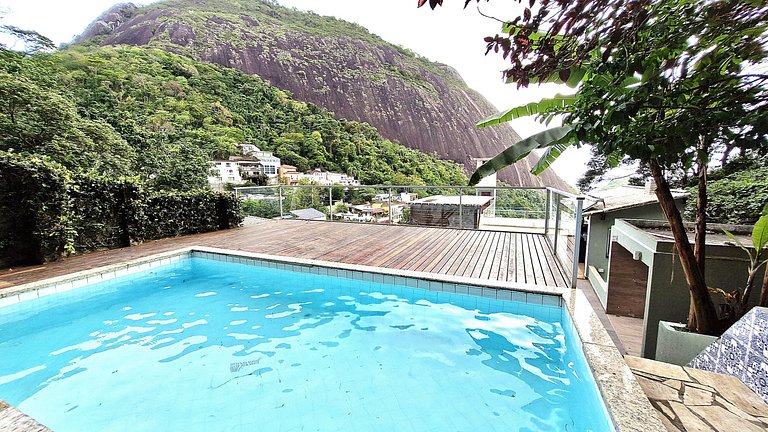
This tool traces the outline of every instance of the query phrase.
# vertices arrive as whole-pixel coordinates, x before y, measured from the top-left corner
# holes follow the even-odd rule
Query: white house
[[[253,145],[241,145],[240,147],[243,155],[257,158],[263,167],[263,173],[271,179],[277,177],[281,163],[280,158],[276,157],[272,152],[264,151]]]
[[[251,145],[241,145],[240,148],[245,156],[230,156],[230,158],[225,160],[215,160],[211,161],[212,166],[208,180],[209,185],[215,189],[222,189],[224,184],[229,183],[241,183],[260,174],[265,174],[271,183],[276,183],[277,181],[280,164],[280,158],[274,156],[273,152],[261,151],[258,147]]]
[[[353,177],[340,173],[325,172],[318,168],[298,175],[299,180],[303,178],[307,179],[314,184],[323,185],[331,185],[338,184],[346,186],[353,186],[360,185],[360,182]]]
[[[225,160],[211,160],[212,167],[208,179],[209,184],[216,189],[220,189],[223,184],[228,183],[241,183],[243,180],[240,174],[239,164],[237,161]]]

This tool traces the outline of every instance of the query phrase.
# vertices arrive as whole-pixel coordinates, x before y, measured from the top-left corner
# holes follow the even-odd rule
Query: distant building
[[[387,212],[384,208],[378,207],[374,207],[370,205],[354,205],[350,207],[350,212],[356,216],[358,220],[366,222],[382,222],[387,216]]]
[[[259,150],[259,148],[253,145],[241,145],[240,147],[243,155],[257,158],[261,163],[263,167],[263,173],[270,178],[276,178],[281,164],[280,158],[276,157],[272,152]]]
[[[298,219],[303,220],[326,221],[326,214],[313,208],[308,208],[306,209],[302,209],[294,210],[290,212],[293,215]]]
[[[215,189],[220,189],[224,183],[242,183],[243,180],[240,174],[239,163],[235,161],[225,160],[216,160],[211,161],[212,167],[208,180],[209,184]]]
[[[487,196],[449,196],[438,195],[428,197],[411,202],[410,207],[411,223],[416,225],[474,229],[479,228],[481,214],[493,203],[493,197]]]
[[[311,183],[321,185],[332,185],[339,184],[345,186],[355,186],[360,185],[360,182],[353,177],[347,175],[342,173],[337,173],[322,171],[320,168],[300,174],[299,175],[299,180],[306,179],[310,181]]]
[[[241,145],[240,147],[243,152],[243,156],[231,156],[225,160],[215,160],[211,161],[212,166],[208,180],[209,185],[215,189],[222,189],[225,184],[230,183],[236,184],[244,182],[261,174],[266,175],[271,183],[276,183],[278,176],[278,170],[280,166],[280,159],[274,156],[271,152],[261,151],[256,146],[250,145]]]
[[[417,194],[413,193],[401,192],[403,193],[394,193],[391,195],[387,193],[377,194],[372,197],[372,201],[377,202],[387,202],[391,199],[392,202],[398,202],[405,203],[413,201],[417,198]]]
[[[290,185],[294,185],[298,184],[302,174],[297,171],[295,166],[287,165],[281,165],[278,170],[279,177],[285,184]]]
[[[496,211],[496,204],[495,206],[497,190],[495,188],[497,185],[497,175],[494,171],[494,173],[485,177],[478,182],[476,186],[476,195],[490,197],[494,198],[490,205],[485,211],[485,215],[491,217],[495,217]],[[486,162],[490,160],[490,158],[474,158],[477,169]]]

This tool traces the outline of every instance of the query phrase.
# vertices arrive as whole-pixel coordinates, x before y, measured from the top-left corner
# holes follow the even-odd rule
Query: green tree
[[[204,159],[223,158],[239,153],[238,144],[248,143],[273,152],[285,162],[305,171],[316,167],[343,172],[353,172],[365,182],[386,182],[398,171],[421,182],[446,184],[466,181],[459,164],[441,160],[384,139],[369,125],[337,119],[329,112],[313,105],[292,100],[288,94],[267,84],[258,77],[150,48],[73,46],[53,53],[22,54],[0,48],[0,149],[46,155],[69,168],[111,175],[138,175],[160,188],[190,189],[205,186],[207,171]]]
[[[704,250],[706,227],[706,168],[716,147],[734,145],[765,153],[768,122],[766,111],[768,75],[759,72],[758,65],[765,61],[766,32],[768,21],[768,8],[763,1],[727,1],[697,2],[685,0],[666,0],[635,2],[616,0],[595,0],[584,2],[559,2],[540,0],[537,12],[526,8],[522,16],[504,24],[504,35],[486,38],[488,49],[502,53],[513,64],[505,73],[506,80],[525,86],[532,82],[566,82],[579,88],[574,96],[563,96],[499,113],[481,123],[487,125],[533,113],[541,113],[546,120],[561,113],[564,126],[545,131],[515,145],[479,169],[472,181],[522,157],[535,148],[548,149],[536,169],[541,170],[572,144],[590,143],[613,164],[626,157],[640,161],[648,167],[657,186],[657,195],[672,230],[691,294],[690,329],[709,334],[717,333],[721,326],[704,277]],[[665,172],[681,168],[694,169],[699,177],[696,248],[691,248],[681,216],[675,207]],[[594,16],[593,10],[605,10],[613,13]]]

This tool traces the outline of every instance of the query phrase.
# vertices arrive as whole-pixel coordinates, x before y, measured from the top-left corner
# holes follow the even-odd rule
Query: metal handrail
[[[556,189],[547,187],[533,186],[529,187],[523,186],[478,186],[456,185],[383,185],[344,185],[340,184],[326,185],[301,184],[293,185],[281,185],[254,186],[236,187],[232,190],[236,191],[244,189],[272,189],[280,187],[287,188],[326,188],[330,187],[337,188],[354,188],[377,189],[396,189],[400,188],[407,189],[481,189],[504,190],[550,190],[563,195],[569,195],[574,198],[575,195]]]

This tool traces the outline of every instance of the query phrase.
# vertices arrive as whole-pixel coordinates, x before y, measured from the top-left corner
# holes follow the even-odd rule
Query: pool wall
[[[227,262],[381,283],[405,286],[433,291],[454,293],[547,306],[561,306],[571,318],[563,321],[571,326],[571,331],[579,336],[578,344],[582,349],[615,430],[621,432],[666,432],[665,428],[585,296],[578,290],[470,278],[446,275],[277,256],[204,247],[190,247],[107,266],[0,290],[0,307],[60,292],[70,291],[90,284],[140,272],[157,267],[178,264],[185,258],[197,257]]]

